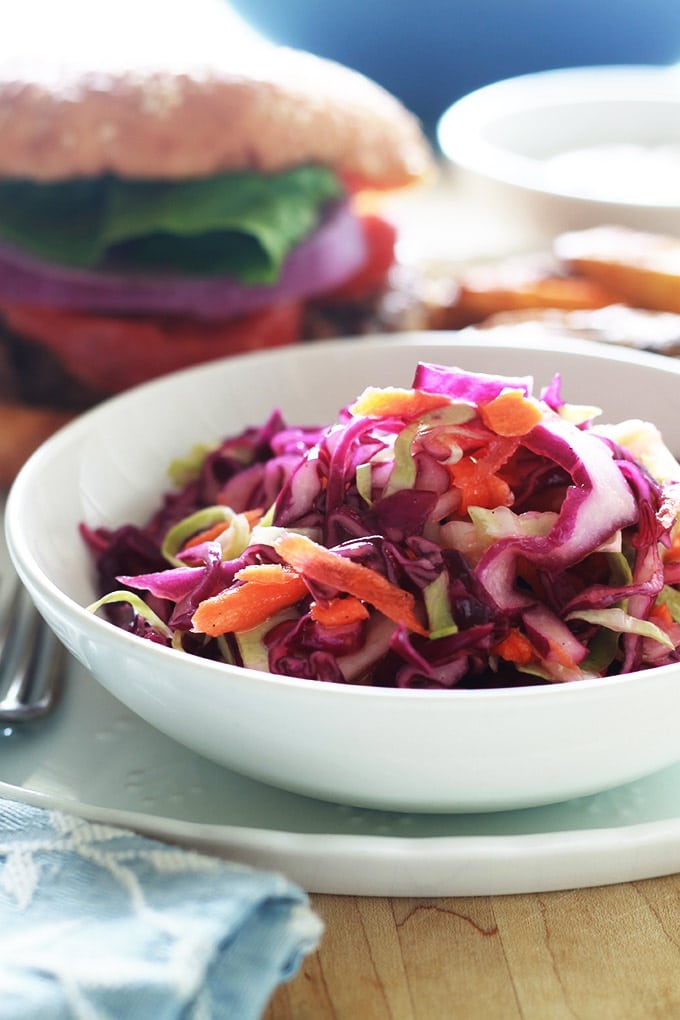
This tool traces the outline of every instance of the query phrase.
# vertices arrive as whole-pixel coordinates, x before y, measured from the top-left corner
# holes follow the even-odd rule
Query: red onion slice
[[[154,275],[86,270],[52,264],[25,253],[18,248],[0,242],[0,300],[23,304],[39,305],[81,310],[127,313],[157,313],[187,315],[205,319],[227,318],[261,310],[278,301],[309,297],[333,288],[348,279],[365,261],[367,249],[360,223],[346,200],[330,206],[316,232],[295,248],[287,258],[279,281],[273,285],[245,285],[226,277],[198,278],[174,274]]]

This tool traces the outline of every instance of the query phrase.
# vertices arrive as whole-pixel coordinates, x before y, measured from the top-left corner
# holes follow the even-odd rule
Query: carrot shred
[[[577,664],[569,653],[557,642],[548,638],[549,649],[550,649],[547,659],[569,668],[573,669],[577,668]]]
[[[250,564],[240,569],[234,576],[237,580],[250,582],[261,585],[274,586],[287,584],[291,578],[298,576],[290,568],[278,563]]]
[[[396,586],[381,574],[319,545],[303,535],[287,533],[275,540],[274,547],[283,560],[296,571],[312,580],[347,593],[371,605],[393,622],[403,625],[415,633],[424,635],[428,633],[415,614],[415,600],[412,594]]]
[[[246,519],[251,528],[258,524],[264,515],[264,511],[260,508],[256,508],[243,511],[242,514]]]
[[[354,416],[373,417],[384,417],[391,416],[415,419],[432,410],[450,404],[450,398],[446,395],[417,390],[394,387],[381,388],[368,387],[350,407],[350,411]]]
[[[470,457],[466,457],[450,467],[450,471],[454,484],[460,492],[460,502],[459,509],[461,513],[465,513],[469,506],[478,506],[490,509],[494,509],[499,506],[509,506],[511,501],[511,491],[508,483],[497,475],[489,472],[482,463]]]
[[[488,403],[481,405],[479,409],[482,420],[486,426],[498,435],[505,436],[521,436],[525,435],[542,420],[542,412],[536,402],[526,397],[518,390],[509,389],[503,391]]]
[[[508,635],[495,645],[492,651],[503,659],[514,663],[518,665],[525,665],[537,658],[535,650],[528,639],[517,629],[513,628]]]
[[[308,589],[301,577],[292,571],[286,571],[282,566],[277,572],[277,579],[268,582],[249,579],[237,586],[233,586],[200,603],[192,617],[192,626],[195,631],[214,637],[227,633],[246,631],[264,622],[277,611],[290,607],[308,594]],[[255,566],[253,570],[259,570],[260,566]]]
[[[310,604],[310,616],[316,622],[326,626],[341,626],[355,623],[369,618],[369,611],[363,602],[352,596],[332,598],[327,604],[321,604],[315,601]]]
[[[674,621],[670,609],[663,603],[656,603],[650,613],[650,620],[663,627],[663,625],[672,625]]]
[[[187,550],[208,541],[212,541],[218,538],[227,530],[231,527],[230,521],[226,520],[222,520],[216,524],[194,535],[183,544],[182,549]]]
[[[669,548],[664,551],[663,556],[664,562],[674,563],[680,561],[680,531],[677,531],[673,536],[672,542]]]
[[[196,534],[186,541],[182,547],[185,551],[205,542],[212,541],[220,537],[231,525],[230,521],[225,519]],[[246,518],[250,527],[254,527],[259,521],[263,514],[262,510],[246,510],[242,516]]]

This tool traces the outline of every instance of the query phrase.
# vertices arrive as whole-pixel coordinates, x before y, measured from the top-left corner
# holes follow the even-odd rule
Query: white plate
[[[309,891],[358,895],[421,896],[482,895],[553,890],[626,881],[680,871],[680,765],[603,794],[549,807],[502,813],[463,815],[415,815],[348,808],[289,794],[236,775],[186,750],[130,713],[73,662],[65,698],[56,716],[45,724],[0,738],[0,795],[70,812],[92,820],[115,824],[260,867],[282,871]]]

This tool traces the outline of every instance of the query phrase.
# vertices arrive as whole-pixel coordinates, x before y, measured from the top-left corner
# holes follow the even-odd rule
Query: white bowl
[[[309,795],[350,804],[421,811],[491,810],[553,802],[619,785],[679,760],[680,666],[658,668],[627,676],[541,687],[479,691],[423,691],[367,688],[289,678],[207,662],[136,638],[82,608],[94,599],[90,560],[78,533],[79,522],[112,527],[130,520],[141,523],[167,485],[165,466],[194,445],[262,422],[277,405],[292,423],[328,422],[367,385],[409,385],[417,360],[513,375],[533,374],[539,387],[561,372],[565,397],[602,405],[609,421],[637,415],[655,419],[675,449],[680,449],[680,419],[677,414],[680,363],[670,359],[582,342],[548,342],[521,349],[495,331],[493,339],[441,333],[330,342],[239,357],[169,376],[109,401],[60,431],[27,462],[11,490],[5,515],[10,556],[43,615],[69,649],[113,695],[155,727],[208,758],[259,780]]]
[[[558,232],[612,223],[655,232],[680,234],[680,71],[677,67],[613,66],[576,68],[525,75],[488,85],[458,100],[443,114],[438,125],[438,139],[442,152],[455,168],[462,190],[490,216],[502,216],[515,228],[518,247],[550,241]]]

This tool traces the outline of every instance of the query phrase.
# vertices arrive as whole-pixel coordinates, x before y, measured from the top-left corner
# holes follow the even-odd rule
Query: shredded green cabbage
[[[94,614],[101,608],[106,605],[122,603],[128,603],[134,610],[141,617],[155,630],[170,640],[174,634],[166,624],[147,604],[141,597],[131,592],[123,590],[116,590],[105,595],[87,607],[87,611]]]

